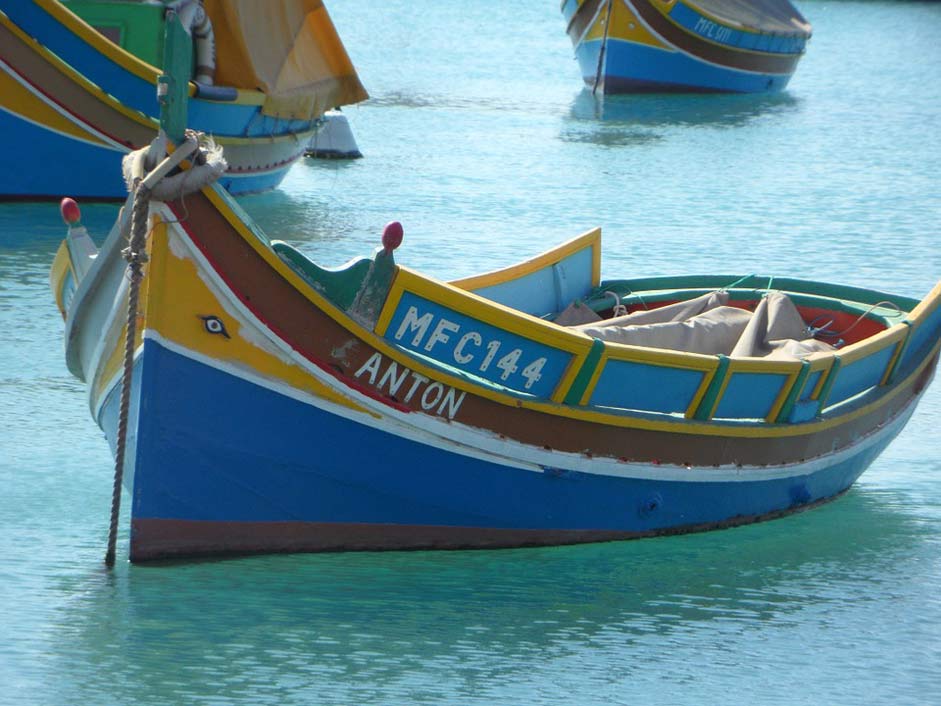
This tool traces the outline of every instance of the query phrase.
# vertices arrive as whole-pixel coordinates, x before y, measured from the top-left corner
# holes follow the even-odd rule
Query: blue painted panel
[[[905,375],[911,371],[921,360],[931,347],[936,343],[941,333],[941,307],[937,307],[912,334],[899,368],[899,374]]]
[[[803,37],[766,34],[755,35],[755,33],[745,32],[725,26],[710,20],[683,3],[677,3],[670,13],[670,18],[689,31],[713,42],[733,47],[753,48],[757,46],[768,52],[793,54],[803,52],[807,40]]]
[[[496,285],[473,290],[476,294],[512,308],[537,316],[559,312],[574,301],[585,297],[592,288],[592,267],[593,263],[592,250],[589,248],[573,254],[552,267],[542,269],[520,278]]]
[[[705,373],[693,370],[686,370],[618,360],[608,360],[602,372],[589,402],[592,405],[665,413],[684,414],[690,405],[704,378]]]
[[[878,385],[895,350],[895,346],[889,346],[884,349],[873,354],[842,367],[837,371],[837,375],[825,404],[829,406],[845,400],[871,387]]]
[[[750,373],[737,372],[732,374],[714,415],[715,418],[730,419],[764,419],[769,413],[789,376],[782,374]]]
[[[774,512],[835,495],[848,487],[890,441],[880,444],[809,476],[768,481],[700,482],[659,482],[578,473],[539,473],[505,466],[435,448],[339,417],[175,354],[148,340],[135,372],[134,400],[142,390],[147,411],[136,431],[136,471],[133,480],[131,519],[154,518],[226,522],[255,521],[360,522],[502,528],[648,530],[719,521],[733,517]],[[112,392],[102,414],[102,426],[113,445],[119,395]]]
[[[485,323],[406,291],[399,303],[385,334],[386,339],[404,348],[502,386],[541,397],[549,397],[559,383],[573,355],[566,352]]]

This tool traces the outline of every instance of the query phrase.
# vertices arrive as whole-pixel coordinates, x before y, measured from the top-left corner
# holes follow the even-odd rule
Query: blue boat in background
[[[89,0],[0,0],[0,149],[8,163],[18,167],[0,172],[0,199],[61,197],[65,193],[91,198],[123,198],[126,192],[118,167],[125,153],[150,143],[156,135],[162,106],[157,94],[162,61],[166,12],[178,14],[193,43],[179,59],[190,77],[187,126],[212,135],[224,146],[229,168],[220,183],[233,193],[258,192],[278,186],[292,164],[307,152],[327,110],[364,100],[367,95],[321,0],[276,0],[262,3],[249,0],[179,0],[175,2],[96,2]]]
[[[585,83],[597,93],[609,94],[641,92],[726,92],[749,93],[778,92],[786,87],[811,37],[811,26],[789,0],[563,0],[561,7]]]

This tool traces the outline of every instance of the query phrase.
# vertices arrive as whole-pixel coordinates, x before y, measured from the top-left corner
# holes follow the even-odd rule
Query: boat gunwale
[[[340,326],[365,343],[368,347],[413,370],[430,375],[431,379],[498,404],[549,414],[558,417],[577,419],[594,424],[713,436],[756,437],[789,437],[815,434],[822,430],[838,426],[870,412],[889,401],[913,383],[916,375],[928,365],[941,344],[936,342],[906,377],[881,388],[873,388],[840,406],[838,413],[820,416],[808,422],[776,424],[753,420],[700,420],[680,419],[667,415],[616,409],[579,407],[555,403],[506,389],[495,390],[491,384],[481,385],[467,374],[456,375],[439,366],[433,366],[390,343],[349,316],[316,291],[314,287],[295,272],[226,206],[227,195],[217,193],[216,187],[209,187],[202,192],[245,243],[300,295]],[[327,361],[307,359],[333,377],[339,385],[361,391],[362,385],[333,369]],[[193,243],[239,301],[236,291],[197,244],[198,238]],[[369,396],[387,406],[393,403],[378,392],[366,391]],[[194,239],[190,221],[179,224],[190,239]],[[293,347],[283,334],[272,329],[272,333],[285,345]],[[252,308],[252,313],[267,327],[264,316]]]
[[[639,21],[658,38],[674,49],[689,55],[696,59],[725,69],[760,74],[773,74],[787,76],[793,74],[800,59],[806,51],[791,54],[769,52],[732,46],[718,43],[693,32],[679,24],[668,15],[664,14],[652,0],[623,0],[633,8]],[[608,40],[626,41],[612,36]]]
[[[37,5],[67,30],[114,64],[135,76],[155,86],[162,70],[136,56],[103,35],[78,15],[58,0],[29,0]],[[188,93],[191,100],[247,106],[262,106],[265,101],[265,93],[256,90],[236,88],[237,96],[233,101],[219,101],[199,96],[197,83],[189,79],[188,84]]]

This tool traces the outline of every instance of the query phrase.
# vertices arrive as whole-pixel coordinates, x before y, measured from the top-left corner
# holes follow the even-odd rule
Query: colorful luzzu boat
[[[0,147],[7,163],[18,167],[0,171],[0,198],[60,197],[66,193],[91,198],[125,198],[119,165],[124,153],[151,143],[157,133],[161,107],[156,92],[164,41],[165,7],[158,3],[37,0],[0,0]],[[205,0],[206,20],[199,2],[173,3],[196,40],[195,80],[189,83],[189,126],[214,136],[225,148],[230,168],[220,182],[234,193],[256,192],[278,186],[292,164],[308,150],[326,110],[367,98],[323,3],[318,0]],[[190,76],[190,55],[180,57]]]
[[[811,26],[789,0],[756,0],[749,2],[738,0],[562,0],[561,8],[585,83],[597,92],[609,93],[690,91],[751,93],[780,91],[786,87],[811,36]]]
[[[221,188],[213,184],[180,198],[127,205],[100,249],[91,242],[72,203],[64,212],[72,225],[52,268],[51,285],[66,321],[66,360],[72,373],[87,384],[92,415],[113,446],[126,445],[123,470],[131,506],[130,560],[258,552],[523,546],[601,541],[713,529],[782,516],[831,499],[845,491],[902,429],[936,370],[941,336],[941,283],[922,301],[863,289],[776,277],[686,276],[601,281],[600,231],[594,230],[515,267],[447,284],[395,263],[402,228],[391,223],[376,254],[334,269],[322,268],[285,242],[271,242]],[[122,254],[134,209],[149,234],[138,306],[125,316],[130,284]],[[128,322],[136,322],[133,363],[123,374],[121,359]],[[119,399],[128,390],[126,414]]]

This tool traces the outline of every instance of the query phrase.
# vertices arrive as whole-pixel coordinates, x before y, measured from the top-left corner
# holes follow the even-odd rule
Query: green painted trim
[[[270,246],[289,266],[324,296],[345,312],[352,306],[372,266],[372,262],[365,258],[360,258],[341,269],[328,269],[319,266],[289,244],[282,241],[273,241]]]
[[[801,360],[801,369],[793,383],[785,401],[774,422],[780,423],[788,420],[796,402],[803,390],[810,373],[811,368],[810,364],[805,360]]]
[[[693,419],[700,420],[707,420],[711,418],[714,413],[719,401],[720,394],[726,382],[730,365],[730,357],[721,354],[716,356],[718,359],[718,366],[708,388],[693,415]]]
[[[586,358],[565,396],[564,401],[565,404],[576,406],[580,404],[581,399],[588,387],[601,360],[605,347],[604,343],[599,339],[593,338],[592,345]]]
[[[833,385],[842,365],[842,361],[839,355],[835,355],[834,360],[817,400],[819,404],[819,413],[823,412]]]
[[[165,30],[164,57],[163,63],[164,72],[158,79],[158,99],[161,107],[160,118],[161,128],[173,143],[179,144],[183,141],[187,122],[187,110],[189,98],[189,81],[192,69],[193,53],[192,40],[189,34],[183,27],[176,12],[168,12]]]
[[[891,301],[903,311],[909,311],[919,304],[919,300],[875,290],[785,277],[773,277],[766,275],[750,275],[744,278],[737,275],[685,275],[670,277],[654,277],[604,281],[590,293],[588,299],[601,298],[607,290],[623,296],[638,292],[644,300],[654,301],[653,297],[668,298],[671,293],[699,290],[703,293],[720,289],[729,289],[734,296],[739,292],[743,297],[747,292],[764,291],[769,287],[794,295],[802,294],[870,306],[886,300]],[[610,296],[607,301],[610,307]]]
[[[137,2],[117,2],[113,0],[64,0],[63,4],[92,27],[141,60],[159,69],[163,63],[164,37],[164,6],[144,4]]]
[[[884,384],[888,385],[894,382],[899,366],[907,351],[912,337],[913,325],[907,318],[901,322],[906,328],[906,332],[904,337],[899,343],[899,348],[892,362],[891,367],[886,375]]]

